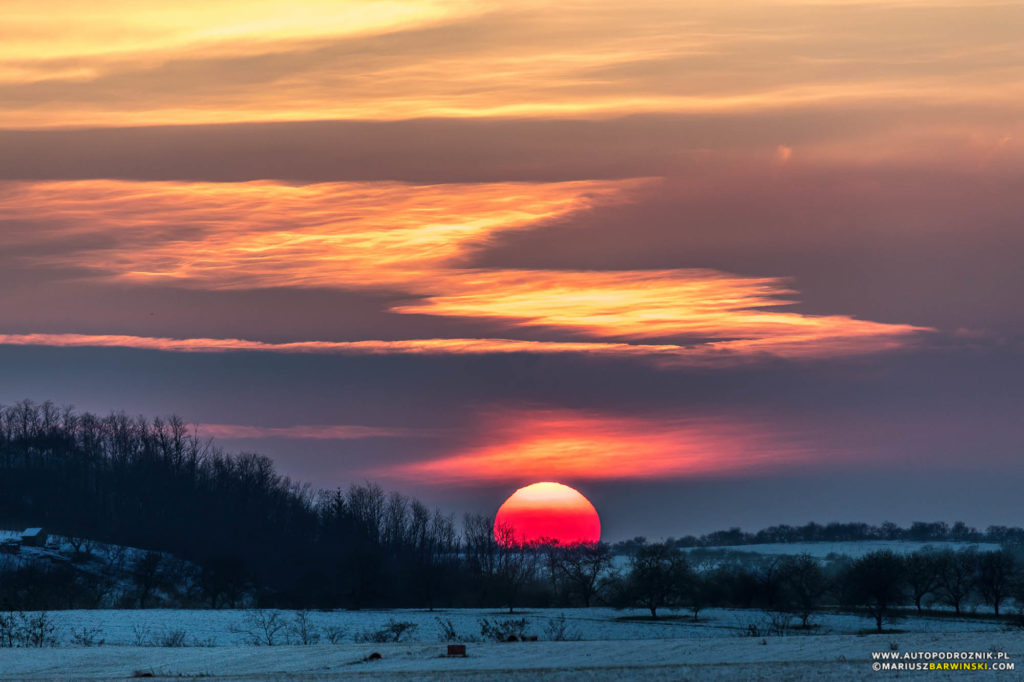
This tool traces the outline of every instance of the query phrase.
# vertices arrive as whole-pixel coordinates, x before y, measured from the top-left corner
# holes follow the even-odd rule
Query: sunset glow
[[[568,352],[660,356],[685,364],[749,356],[817,358],[887,351],[912,345],[925,327],[858,320],[844,315],[809,315],[778,310],[793,303],[796,292],[784,278],[742,276],[706,269],[604,271],[485,269],[464,267],[461,262],[500,237],[522,230],[536,230],[573,214],[628,200],[630,192],[651,183],[641,179],[615,182],[525,183],[419,186],[392,183],[330,183],[301,186],[266,183],[136,183],[100,181],[0,185],[0,218],[16,226],[0,235],[0,243],[28,266],[79,271],[99,279],[120,283],[177,286],[217,291],[270,287],[315,288],[401,292],[413,302],[390,307],[392,313],[481,320],[494,326],[492,338],[334,341],[307,338],[274,345],[248,341],[95,339],[98,345],[120,344],[176,350],[259,349],[288,351],[411,352]],[[575,336],[559,339],[502,339],[506,329],[549,327]],[[620,341],[657,339],[676,343],[625,345]],[[581,344],[578,335],[602,341],[593,345]],[[75,344],[71,336],[53,343]]]
[[[0,125],[17,127],[318,119],[404,119],[429,116],[603,116],[645,112],[725,112],[811,108],[837,110],[854,103],[929,105],[936,108],[966,106],[983,101],[1012,102],[1019,94],[1021,49],[1010,27],[1019,25],[1019,7],[1004,3],[877,2],[840,1],[826,5],[785,0],[739,0],[726,7],[708,0],[682,4],[648,0],[626,7],[567,1],[555,7],[532,0],[510,0],[485,6],[460,0],[344,2],[167,3],[102,1],[88,6],[62,1],[22,7],[6,17],[0,50]],[[977,64],[956,57],[970,47],[982,50],[988,70],[979,77]],[[952,54],[946,36],[954,32],[961,52]],[[921,11],[930,11],[928,26],[914,20]]]
[[[1016,469],[1024,438],[1020,422],[1024,271],[1024,2],[991,0],[637,0],[633,3],[445,0],[14,0],[3,4],[0,39],[0,407],[26,401],[127,418],[177,415],[193,440],[268,456],[289,481],[329,491],[367,480],[440,506],[442,513],[488,519],[500,497],[534,482],[570,481],[599,500],[606,534],[682,537],[701,523],[803,523],[811,503],[842,520],[882,517],[867,497],[891,500],[904,521],[944,515],[931,485],[970,479],[993,506]],[[861,494],[884,475],[886,484],[920,492]]]
[[[766,425],[735,420],[698,419],[667,421],[657,419],[619,418],[576,412],[514,411],[489,419],[485,444],[448,457],[378,470],[376,474],[405,479],[426,479],[442,483],[501,482],[547,476],[577,480],[650,479],[669,476],[689,476],[741,470],[748,471],[790,463],[806,458],[809,453],[800,443],[789,441]]]
[[[114,181],[85,181],[62,183],[0,183],[0,219],[15,222],[47,221],[48,230],[15,230],[0,236],[0,246],[26,249],[56,240],[78,241],[87,246],[65,254],[31,257],[35,265],[83,268],[102,276],[135,283],[173,282],[183,285],[224,290],[262,286],[335,287],[409,287],[502,232],[533,228],[616,196],[638,182],[502,183],[469,185],[413,186],[395,183],[331,183],[297,186],[265,182],[237,183],[133,183]],[[106,236],[99,245],[91,245],[97,235]]]
[[[551,541],[563,545],[599,542],[601,535],[600,519],[594,507],[587,498],[571,487],[556,482],[540,482],[518,489],[500,506],[495,517],[495,535],[499,542],[522,544],[536,542]]]

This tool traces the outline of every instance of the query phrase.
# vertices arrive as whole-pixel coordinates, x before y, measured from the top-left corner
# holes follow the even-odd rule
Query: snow
[[[880,550],[888,550],[898,554],[909,554],[921,549],[948,550],[958,551],[974,547],[979,552],[999,551],[1000,545],[993,543],[940,542],[923,542],[892,540],[824,542],[808,543],[775,543],[706,547],[685,548],[684,551],[690,552],[703,550],[743,552],[764,555],[793,555],[808,554],[814,557],[825,558],[831,555],[843,555],[855,558]]]
[[[0,649],[0,679],[125,679],[142,672],[167,677],[229,676],[241,680],[329,679],[444,680],[714,680],[876,680],[889,675],[903,679],[915,673],[878,673],[871,670],[871,651],[889,651],[894,642],[901,651],[1004,650],[1024,668],[1024,638],[1000,622],[983,617],[907,617],[885,627],[899,630],[881,635],[869,634],[875,623],[860,615],[828,612],[814,615],[812,631],[794,631],[787,636],[749,637],[751,624],[764,632],[769,616],[757,610],[707,609],[695,623],[686,612],[658,611],[667,618],[651,621],[644,610],[572,609],[525,609],[512,614],[496,609],[309,611],[310,626],[322,635],[319,645],[298,646],[296,635],[280,631],[277,647],[253,646],[246,622],[253,612],[241,610],[75,610],[50,613],[57,623],[58,647],[41,649]],[[865,542],[769,544],[701,549],[743,552],[765,556],[807,553],[822,559],[834,554],[856,557],[882,548],[908,554],[927,545],[915,542],[877,541]],[[499,643],[480,641],[480,619],[527,619],[527,633],[539,636],[539,642]],[[139,550],[96,545],[93,558],[79,568],[120,575]],[[359,635],[384,628],[390,622],[408,622],[417,625],[400,643],[361,643]],[[55,549],[25,547],[21,556],[0,556],[2,562],[67,560],[72,549],[65,542]],[[449,621],[468,647],[468,658],[446,658],[440,621]],[[549,627],[563,618],[571,641],[551,641]],[[980,552],[998,548],[993,544],[933,543],[934,549],[976,547]],[[185,648],[156,647],[163,638],[181,632]],[[103,646],[74,646],[75,635],[90,633]],[[963,672],[928,672],[930,679],[958,679]],[[298,614],[280,610],[278,618],[291,625]],[[382,654],[382,660],[365,661],[373,651]],[[327,632],[343,634],[328,644]],[[995,673],[971,672],[984,678]]]
[[[603,608],[570,608],[566,609],[527,609],[510,616],[506,611],[491,609],[442,609],[434,611],[416,610],[313,611],[308,614],[311,625],[322,632],[335,627],[345,632],[344,641],[352,643],[358,633],[380,629],[390,621],[411,622],[417,626],[407,639],[422,643],[440,642],[441,628],[437,619],[450,620],[459,634],[470,639],[480,637],[479,619],[499,620],[527,618],[527,631],[544,639],[548,624],[564,615],[569,632],[586,640],[700,639],[741,636],[750,624],[763,624],[766,617],[760,610],[708,609],[700,613],[700,622],[694,623],[687,612],[664,611],[664,615],[678,617],[649,621],[647,611]],[[189,645],[199,642],[223,647],[248,645],[250,637],[244,630],[247,610],[188,610],[150,609],[146,610],[75,610],[50,613],[59,621],[62,644],[70,644],[72,630],[97,629],[107,645],[135,645],[137,641],[174,630],[184,630]],[[934,632],[999,631],[1005,626],[994,621],[970,618],[915,618],[898,625],[902,629]],[[873,627],[873,620],[854,614],[825,613],[815,616],[817,634],[855,634]],[[287,623],[293,623],[295,611],[281,611],[280,616]]]
[[[445,658],[442,643],[366,644],[198,649],[173,649],[125,647],[44,650],[22,649],[0,651],[0,679],[62,679],[72,672],[76,679],[119,679],[147,671],[161,677],[230,677],[234,679],[372,679],[407,680],[453,679],[486,680],[577,680],[618,679],[669,680],[689,679],[724,680],[836,680],[881,679],[871,668],[871,652],[888,651],[895,640],[902,652],[958,650],[1007,652],[1010,661],[1024,662],[1024,648],[1018,633],[964,633],[951,637],[927,633],[854,637],[831,635],[759,639],[726,637],[628,641],[619,640],[469,644],[466,658]],[[928,679],[957,679],[964,673],[932,673]],[[381,653],[381,660],[365,661],[371,652]],[[993,673],[970,673],[985,678]]]
[[[541,636],[538,642],[498,643],[467,640],[469,658],[446,659],[437,618],[450,620],[460,634],[479,636],[479,618],[502,620],[511,616],[493,609],[393,610],[310,612],[309,617],[315,629],[340,628],[346,633],[338,644],[255,647],[240,629],[248,612],[235,610],[109,610],[56,612],[62,645],[51,649],[0,649],[0,679],[54,679],[73,673],[76,679],[128,678],[137,670],[165,676],[231,676],[237,679],[451,679],[495,680],[500,679],[681,679],[690,675],[704,679],[872,679],[870,651],[888,651],[895,641],[902,651],[1004,650],[1024,665],[1024,638],[994,620],[910,617],[891,626],[907,632],[862,634],[874,625],[867,617],[830,613],[814,616],[818,627],[808,633],[761,637],[744,636],[750,623],[764,625],[766,615],[755,610],[708,609],[696,624],[682,613],[675,619],[651,621],[640,610],[584,609],[529,609],[510,617],[528,619],[528,632]],[[390,621],[407,621],[418,625],[407,642],[382,644],[357,643],[356,634],[381,627]],[[140,633],[159,634],[175,630],[187,632],[186,649],[135,645]],[[580,641],[546,641],[546,624],[564,615],[569,632],[582,637]],[[105,645],[90,648],[70,646],[71,631],[96,628]],[[363,661],[373,651],[383,655],[380,661]],[[290,623],[296,612],[282,611],[279,616]]]

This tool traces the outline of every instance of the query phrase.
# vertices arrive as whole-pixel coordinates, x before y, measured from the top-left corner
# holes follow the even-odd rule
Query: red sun
[[[540,482],[516,490],[499,508],[495,518],[495,536],[499,542],[529,543],[536,541],[553,541],[563,545],[598,542],[600,538],[600,519],[596,510],[589,500],[575,489],[557,482]]]

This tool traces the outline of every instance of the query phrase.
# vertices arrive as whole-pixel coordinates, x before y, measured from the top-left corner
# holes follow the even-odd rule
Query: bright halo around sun
[[[571,487],[555,482],[540,482],[516,490],[499,508],[495,518],[495,538],[503,544],[520,544],[551,541],[561,545],[571,545],[585,543],[597,543],[600,539],[600,518],[592,503],[583,495]]]

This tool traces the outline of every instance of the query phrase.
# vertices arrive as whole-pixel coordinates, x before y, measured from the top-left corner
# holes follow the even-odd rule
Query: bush
[[[443,642],[472,642],[479,641],[479,638],[475,636],[459,633],[450,619],[443,619],[439,618],[435,618],[440,631],[439,640]]]
[[[135,624],[132,627],[134,639],[134,646],[141,647],[148,646],[152,646],[152,632],[148,627]]]
[[[293,619],[288,628],[288,632],[295,643],[303,645],[311,645],[319,643],[321,635],[312,624],[309,617],[311,613],[307,610],[301,610],[294,613]]]
[[[158,632],[154,632],[147,626],[133,625],[134,646],[141,647],[157,647],[176,648],[189,646],[187,630],[177,628],[166,628]],[[212,640],[205,642],[193,638],[192,646],[212,646]]]
[[[0,613],[0,648],[12,648],[16,647],[33,648],[52,647],[58,644],[58,624],[48,612],[43,611],[32,613],[19,612]]]
[[[440,632],[439,640],[443,642],[455,642],[463,640],[450,619],[443,620],[439,617],[435,618],[438,625]]]
[[[245,634],[253,646],[274,646],[281,643],[282,633],[288,626],[280,612],[275,610],[251,609],[245,613],[242,623],[234,625],[229,629],[233,632]]]
[[[401,641],[402,637],[415,631],[418,627],[415,623],[390,620],[383,627],[377,630],[372,630],[364,631],[356,635],[355,642],[365,642],[380,643],[397,642]]]
[[[324,629],[324,634],[329,642],[332,644],[338,644],[342,642],[347,634],[347,630],[340,626],[330,626]]]
[[[105,643],[105,639],[100,639],[99,636],[102,632],[101,628],[97,627],[91,628],[83,626],[82,628],[72,628],[71,633],[71,645],[85,647],[101,646]]]
[[[581,633],[575,628],[569,626],[564,613],[561,613],[558,618],[552,619],[545,625],[545,638],[552,641],[577,641],[583,638]]]
[[[528,621],[525,617],[520,619],[509,619],[492,621],[488,619],[479,619],[481,636],[485,640],[501,642],[511,641],[512,639],[521,640],[525,638],[528,625]]]
[[[786,636],[790,631],[793,615],[788,613],[777,611],[764,611],[764,617],[758,622],[749,622],[744,626],[740,632],[740,636],[745,637],[758,638],[762,638],[770,636]]]
[[[153,646],[172,648],[187,647],[187,633],[182,629],[172,629],[168,628],[157,635],[153,640]]]

